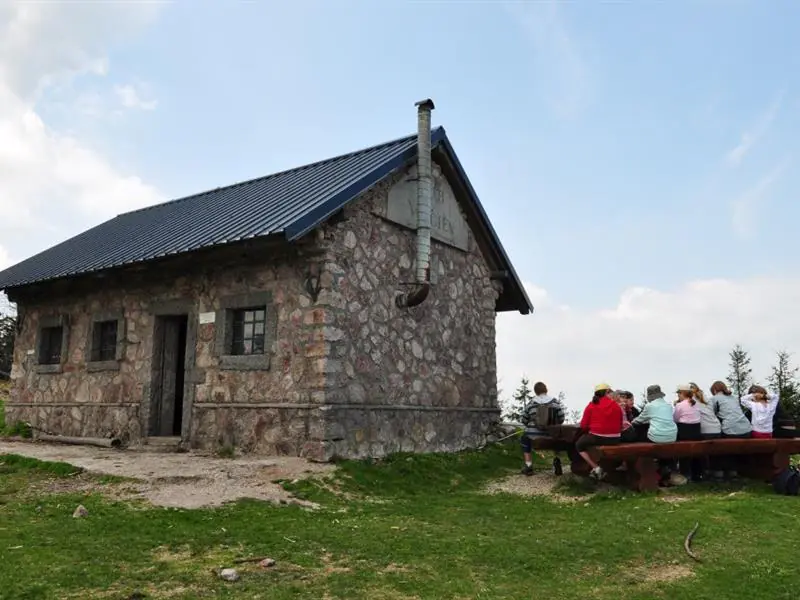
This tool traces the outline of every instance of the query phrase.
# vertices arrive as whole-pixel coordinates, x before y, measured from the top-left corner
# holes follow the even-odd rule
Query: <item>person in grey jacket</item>
[[[725,383],[716,380],[710,389],[712,396],[711,402],[715,412],[721,424],[722,437],[731,438],[751,438],[752,425],[745,415],[742,408],[739,398],[734,396]]]
[[[739,398],[734,396],[725,383],[718,380],[713,383],[710,389],[712,395],[711,404],[721,424],[722,438],[740,438],[744,439],[751,438],[752,426],[743,411]],[[738,477],[734,457],[720,456],[714,474],[717,479],[722,475],[732,479]],[[724,469],[724,473],[720,472],[720,468]]]
[[[561,402],[556,398],[550,397],[546,386],[542,381],[534,384],[534,396],[523,409],[522,419],[525,429],[521,438],[521,445],[523,452],[525,464],[521,472],[525,475],[529,476],[533,474],[532,447],[533,438],[547,436],[546,428],[551,425],[561,425],[565,420],[565,411]],[[541,422],[544,414],[547,422]]]

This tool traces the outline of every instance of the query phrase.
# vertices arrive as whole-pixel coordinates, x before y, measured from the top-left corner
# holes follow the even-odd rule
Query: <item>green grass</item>
[[[178,598],[232,598],[465,599],[524,598],[621,600],[663,598],[679,599],[794,598],[796,594],[796,555],[800,534],[796,524],[800,498],[778,497],[764,485],[680,488],[681,502],[666,502],[660,495],[638,495],[626,491],[598,494],[570,502],[505,494],[489,495],[480,492],[488,480],[505,476],[520,467],[517,446],[510,446],[447,456],[395,456],[381,462],[344,462],[334,479],[285,484],[298,495],[322,503],[318,511],[246,501],[213,510],[145,509],[95,495],[58,495],[30,498],[24,487],[44,479],[71,475],[65,467],[3,456],[0,491],[0,597],[4,599],[97,598]],[[231,565],[234,557],[271,556],[278,564],[266,571],[253,564],[240,566],[241,581],[224,583],[211,570]],[[683,552],[683,538],[698,520],[702,524],[693,544],[703,563],[695,563]],[[89,517],[74,520],[71,515],[78,502],[88,507]],[[563,493],[582,494],[588,490],[577,484],[567,484]],[[2,494],[8,481],[17,490]]]

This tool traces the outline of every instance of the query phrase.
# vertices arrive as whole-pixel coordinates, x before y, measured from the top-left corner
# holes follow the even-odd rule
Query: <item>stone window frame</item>
[[[220,299],[219,306],[215,316],[215,354],[219,360],[219,367],[223,370],[269,370],[271,366],[272,347],[276,339],[277,325],[277,313],[274,305],[272,292],[254,292],[250,293],[224,297]],[[233,317],[235,311],[249,308],[262,307],[266,310],[266,316],[264,354],[238,355],[232,354]]]
[[[87,371],[91,372],[110,371],[118,371],[124,355],[124,347],[126,328],[126,321],[123,310],[93,313],[91,318],[87,334],[85,351]],[[117,330],[116,351],[114,359],[105,361],[95,361],[91,360],[94,341],[95,341],[95,328],[100,322],[116,321],[117,325]]]
[[[69,348],[69,337],[70,331],[68,315],[53,315],[49,316],[41,317],[37,325],[34,354],[36,363],[35,368],[36,372],[40,374],[57,374],[62,373],[64,364],[67,360]],[[47,328],[61,327],[62,331],[60,360],[58,364],[43,364],[39,362],[41,354],[42,331]]]

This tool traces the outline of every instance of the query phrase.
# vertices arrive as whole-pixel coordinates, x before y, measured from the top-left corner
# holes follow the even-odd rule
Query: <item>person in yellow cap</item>
[[[584,411],[580,426],[583,435],[578,439],[575,446],[580,455],[592,467],[591,476],[599,481],[606,475],[599,465],[593,460],[588,451],[591,447],[620,444],[624,418],[623,410],[610,394],[612,387],[606,383],[600,383],[594,387],[594,396]]]

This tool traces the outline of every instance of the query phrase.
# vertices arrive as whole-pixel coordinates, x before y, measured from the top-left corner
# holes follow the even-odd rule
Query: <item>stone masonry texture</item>
[[[174,301],[187,308],[190,322],[187,356],[183,444],[211,450],[230,444],[240,451],[271,455],[299,455],[318,460],[346,457],[382,456],[395,451],[451,451],[478,445],[498,417],[495,347],[495,304],[498,292],[471,234],[467,252],[435,241],[432,245],[432,289],[424,304],[407,310],[395,306],[397,292],[412,289],[415,233],[385,219],[388,189],[409,175],[405,171],[378,184],[296,248],[265,252],[244,261],[212,254],[179,269],[151,264],[133,274],[112,274],[102,281],[20,292],[18,298],[21,327],[16,344],[12,394],[6,410],[6,422],[26,421],[45,432],[72,436],[119,437],[132,444],[144,443],[148,431],[156,307]],[[270,291],[274,330],[268,341],[269,368],[253,370],[223,368],[215,348],[219,318],[210,323],[199,318],[219,310],[228,297]],[[92,319],[109,311],[124,316],[119,361],[92,369],[87,357]],[[34,351],[40,322],[55,316],[67,317],[67,357],[57,373],[45,373],[36,368]],[[447,185],[437,172],[437,185]]]

